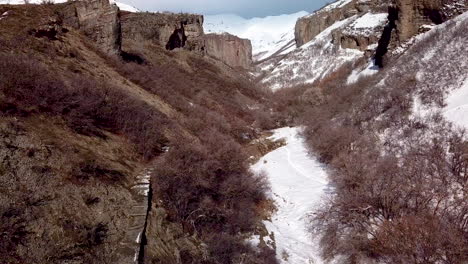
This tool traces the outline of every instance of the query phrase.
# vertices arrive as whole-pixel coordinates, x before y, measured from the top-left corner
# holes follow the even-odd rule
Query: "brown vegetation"
[[[320,238],[325,260],[338,259],[340,263],[443,263],[452,264],[468,262],[468,210],[466,166],[467,145],[465,132],[455,128],[442,117],[440,113],[426,114],[421,117],[413,108],[415,101],[426,106],[439,107],[444,105],[444,99],[447,89],[466,77],[459,78],[455,73],[467,71],[459,57],[464,48],[459,44],[467,41],[461,34],[461,28],[466,26],[466,21],[459,24],[449,23],[444,31],[437,30],[428,38],[411,47],[406,54],[387,62],[386,68],[373,76],[361,77],[356,83],[346,84],[352,67],[343,67],[333,74],[309,87],[286,90],[276,94],[280,111],[299,117],[291,122],[306,125],[304,135],[310,148],[329,168],[329,175],[335,188],[325,207],[317,211],[311,220],[311,228]],[[446,56],[442,59],[421,60],[432,46],[437,44]],[[304,103],[303,97],[313,89],[319,100]]]
[[[0,198],[0,231],[2,243],[0,250],[9,263],[59,263],[63,262],[86,263],[118,263],[120,255],[118,250],[126,231],[128,207],[133,201],[128,189],[134,182],[135,163],[141,166],[168,150],[157,162],[153,179],[154,199],[169,212],[169,220],[183,225],[185,234],[200,238],[208,247],[209,258],[202,260],[182,250],[181,257],[185,263],[277,263],[272,249],[254,249],[245,241],[262,217],[257,207],[265,202],[266,179],[250,173],[242,145],[257,137],[261,129],[274,127],[267,105],[268,94],[257,89],[245,76],[229,73],[201,57],[183,52],[179,55],[156,49],[136,48],[130,52],[123,52],[120,58],[111,58],[99,51],[90,40],[71,29],[52,38],[38,36],[31,30],[40,28],[47,20],[35,20],[43,14],[52,15],[56,6],[41,5],[39,11],[28,11],[28,7],[11,7],[0,6],[0,10],[15,9],[0,30],[0,84],[0,115],[19,122],[33,120],[25,126],[34,131],[39,129],[36,123],[45,118],[47,124],[54,123],[50,131],[41,132],[41,138],[47,142],[56,138],[57,145],[47,146],[46,152],[53,156],[43,165],[37,159],[38,151],[12,145],[18,155],[15,159],[34,165],[30,168],[22,163],[0,162],[0,181],[10,188]],[[159,109],[157,104],[145,103],[149,94],[158,97],[170,111]],[[111,145],[117,141],[130,149],[123,153],[120,148],[99,148],[93,144]],[[30,132],[24,135],[30,142],[39,142]],[[26,171],[21,174],[33,176],[11,176],[21,167]],[[36,249],[34,254],[25,255],[25,249]],[[33,192],[39,198],[26,203]],[[3,140],[0,136],[0,143],[11,144],[9,138]],[[71,134],[73,138],[73,146],[67,145]],[[65,234],[52,245],[53,238]],[[38,229],[47,231],[41,238]],[[47,198],[50,191],[53,198]]]
[[[163,134],[163,128],[171,122],[162,114],[142,102],[132,98],[102,82],[73,74],[67,83],[36,59],[17,55],[0,54],[0,77],[3,84],[0,90],[4,97],[0,104],[0,109],[3,113],[22,116],[38,113],[46,113],[51,115],[63,117],[70,128],[81,134],[92,136],[106,137],[102,131],[124,134],[134,143],[139,152],[148,159],[161,152],[166,140]]]

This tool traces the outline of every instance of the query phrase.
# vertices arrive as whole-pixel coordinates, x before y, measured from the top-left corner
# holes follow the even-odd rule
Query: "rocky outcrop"
[[[320,33],[336,22],[356,14],[353,2],[351,2],[339,8],[325,8],[314,13],[308,16],[301,18],[296,22],[295,30],[295,34],[296,44],[298,48],[311,40]]]
[[[141,42],[148,41],[155,42],[160,45],[165,47],[170,50],[177,48],[185,47],[187,43],[199,37],[203,36],[203,16],[199,15],[191,14],[154,13],[134,13],[122,12],[121,18],[122,24],[122,37],[125,46],[125,41],[130,40],[136,42]]]
[[[250,40],[241,38],[227,33],[221,34],[207,34],[198,39],[188,48],[194,50],[195,50],[203,54],[219,60],[234,68],[238,68],[249,69],[252,64],[252,46]]]
[[[354,16],[362,16],[368,13],[382,13],[387,12],[387,3],[381,0],[372,1],[366,0],[340,0],[308,16],[302,18],[297,21],[295,29],[295,33],[296,45],[299,47],[308,42],[335,23]],[[338,43],[344,48],[350,48],[362,50],[364,51],[368,46],[377,42],[379,37],[375,32],[364,32],[364,33],[354,30],[353,30],[352,24],[350,28],[334,33],[334,43]]]
[[[422,25],[429,24],[440,24],[467,10],[468,0],[394,0],[394,5],[398,12],[398,19],[396,25],[397,32],[399,41],[403,41],[407,40],[418,33]]]
[[[204,34],[203,27],[203,16],[190,14],[152,13],[130,13],[124,12],[121,17],[122,25],[122,39],[124,48],[132,43],[149,41],[164,47],[168,50],[173,50],[177,48],[184,48],[217,59],[234,68],[239,67],[246,69],[250,68],[252,61],[252,48],[250,40],[244,39],[228,34]]]
[[[108,0],[88,0],[84,1],[72,1],[67,3],[61,14],[64,26],[68,26],[82,31],[87,36],[96,42],[103,51],[109,53],[119,53],[121,45],[121,27],[119,9],[115,4],[111,4]]]

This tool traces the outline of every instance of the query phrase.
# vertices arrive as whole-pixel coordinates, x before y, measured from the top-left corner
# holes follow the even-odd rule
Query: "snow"
[[[467,39],[466,35],[462,35],[458,38],[454,38],[453,35],[466,28],[468,21],[468,11],[461,15],[449,21],[439,25],[431,26],[429,31],[422,33],[411,38],[410,44],[404,42],[402,50],[409,53],[402,56],[416,57],[410,63],[406,62],[407,67],[411,67],[416,73],[416,78],[421,90],[431,86],[441,87],[445,90],[444,108],[437,104],[423,103],[417,94],[414,96],[412,114],[413,118],[430,116],[436,113],[441,112],[445,118],[456,126],[468,129],[468,60],[459,59],[468,56],[468,50],[466,44]],[[426,45],[428,39],[431,40],[437,32],[445,32],[438,40],[436,44]],[[412,46],[424,43],[419,56],[414,56]]]
[[[294,30],[297,19],[309,13],[302,11],[297,13],[277,16],[270,16],[262,18],[256,18],[246,19],[237,15],[230,14],[226,14],[205,16],[204,29],[206,33],[222,33],[226,32],[239,37],[251,40],[254,59],[259,60],[265,59],[276,53],[286,54],[295,48],[294,38]]]
[[[321,10],[328,10],[338,8],[340,8],[351,2],[353,0],[339,0],[327,6],[323,9]]]
[[[327,12],[331,10],[336,8],[340,8],[348,4],[354,0],[339,0],[327,5],[320,9],[315,12],[314,12],[307,16],[308,17],[309,17],[315,14],[323,12]]]
[[[364,55],[364,52],[354,49],[344,49],[332,43],[333,37],[332,32],[337,29],[346,27],[356,20],[359,16],[353,16],[346,19],[336,22],[316,36],[314,39],[287,55],[288,56],[274,66],[274,70],[268,73],[262,82],[268,85],[273,90],[277,90],[286,87],[303,84],[310,84],[319,79],[334,71],[347,62],[351,62]],[[270,65],[261,65],[266,70]]]
[[[363,68],[358,68],[352,71],[352,72],[348,78],[347,80],[347,84],[351,84],[357,82],[359,78],[366,76],[374,75],[375,74],[379,71],[379,67],[375,65],[374,60],[372,60],[362,69]]]
[[[361,17],[354,22],[351,26],[357,29],[361,28],[374,28],[382,25],[386,23],[388,17],[388,13],[379,13],[375,14],[371,13],[366,13]]]
[[[17,5],[24,4],[27,2],[31,4],[40,4],[44,1],[42,0],[16,0],[0,0],[0,4],[6,4]],[[138,9],[130,5],[118,2],[113,1],[115,0],[110,0],[110,3],[114,4],[115,3],[122,11],[135,12],[140,12]],[[69,1],[67,0],[51,0],[51,2],[56,3],[63,3]]]
[[[450,93],[446,100],[447,105],[443,110],[444,117],[448,120],[451,121],[457,125],[468,129],[468,73],[464,73],[467,75],[464,83],[461,88],[457,89]]]
[[[115,0],[110,0],[111,3],[115,3],[119,8],[122,11],[132,12],[136,13],[141,11],[140,10],[130,5],[124,3],[113,1]]]
[[[303,139],[299,137],[300,128],[291,128],[287,127],[275,130],[272,139],[285,138],[286,145],[269,153],[258,161],[252,168],[256,172],[265,171],[270,181],[273,197],[278,209],[272,217],[271,221],[265,221],[266,228],[274,234],[277,255],[281,262],[290,264],[323,263],[319,255],[318,241],[310,236],[309,230],[308,217],[320,204],[321,198],[326,192],[329,187],[329,182],[325,170],[321,164],[309,156]],[[289,255],[287,260],[281,259],[281,255]]]

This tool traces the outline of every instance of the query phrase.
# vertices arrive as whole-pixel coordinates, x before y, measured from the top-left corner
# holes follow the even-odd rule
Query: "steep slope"
[[[468,71],[466,58],[468,54],[466,29],[468,21],[467,1],[395,1],[375,6],[380,1],[348,1],[342,0],[330,5],[298,21],[295,34],[300,47],[283,58],[264,62],[265,85],[276,90],[278,109],[285,111],[293,125],[305,125],[304,136],[312,155],[327,168],[328,178],[332,187],[320,207],[311,207],[309,221],[305,224],[314,232],[308,248],[313,256],[313,241],[319,237],[321,256],[324,262],[345,263],[466,263],[468,254],[468,225],[467,174],[466,99]],[[273,192],[278,185],[289,186],[294,181],[277,182],[284,179],[279,167],[267,163],[256,165],[266,168],[273,180]],[[273,217],[271,230],[278,232],[297,226],[293,220],[276,223]],[[278,218],[287,215],[283,201],[278,197]],[[316,165],[309,165],[309,180],[320,174],[313,170]],[[291,201],[297,193],[287,193],[284,201]],[[315,183],[309,183],[310,190],[315,190]],[[301,257],[299,252],[289,256]],[[291,172],[291,178],[295,180],[295,172]]]
[[[245,243],[243,238],[251,233],[261,219],[256,207],[265,201],[263,181],[248,171],[248,161],[241,146],[256,138],[261,124],[269,125],[264,103],[267,97],[242,74],[217,61],[186,50],[169,51],[154,41],[140,41],[121,34],[121,13],[106,0],[95,0],[43,5],[0,5],[0,78],[2,85],[0,89],[0,178],[2,189],[0,197],[0,249],[2,260],[8,263],[171,263],[189,262],[221,263],[244,256],[254,263],[276,263],[268,250],[257,250]],[[180,189],[179,177],[193,175],[192,164],[197,164],[198,181],[190,185],[188,179],[184,183],[189,191],[182,197],[170,196],[178,193],[164,188]],[[163,172],[178,174],[163,181],[163,173],[154,173],[154,161],[171,167]],[[206,217],[193,219],[193,208]],[[188,145],[194,155],[185,155],[183,151]],[[224,254],[223,245],[230,247],[230,255]],[[148,174],[154,184],[148,189]]]
[[[264,76],[262,82],[268,86],[276,89],[304,84],[310,84],[332,73],[345,64],[368,58],[375,52],[382,31],[387,22],[388,15],[385,4],[379,4],[380,2],[352,1],[339,1],[298,20],[295,29],[295,38],[298,48],[280,60],[267,60],[260,65]]]
[[[276,89],[304,84],[311,84],[331,74],[344,65],[353,65],[356,70],[355,75],[363,71],[366,75],[374,74],[379,67],[383,67],[386,62],[410,45],[413,37],[422,32],[432,25],[441,23],[463,12],[466,8],[466,1],[462,0],[452,1],[389,1],[371,1],[349,0],[347,1],[339,1],[298,20],[295,31],[295,37],[298,48],[283,58],[275,60],[268,60],[260,64],[262,75],[262,82],[268,86]],[[350,80],[357,79],[354,75]]]
[[[323,99],[307,106],[302,118],[307,126],[304,135],[312,151],[330,168],[329,177],[334,187],[325,206],[315,211],[310,226],[321,234],[322,257],[326,260],[338,259],[340,263],[462,263],[467,261],[466,253],[468,248],[466,216],[468,211],[466,165],[466,133],[457,126],[464,125],[464,99],[460,96],[466,94],[466,80],[468,76],[466,57],[468,52],[465,44],[468,40],[464,31],[468,22],[468,12],[462,14],[413,37],[405,49],[395,51],[384,67],[370,75],[362,74],[350,82],[349,78],[354,75],[355,68],[346,66],[308,87],[301,87],[308,92],[319,90]],[[307,101],[297,100],[307,105]],[[305,96],[304,91],[299,97]]]

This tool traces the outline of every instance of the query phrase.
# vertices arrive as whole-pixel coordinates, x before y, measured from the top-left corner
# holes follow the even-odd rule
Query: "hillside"
[[[464,263],[468,260],[467,219],[466,136],[465,99],[468,74],[466,58],[468,54],[466,29],[468,21],[466,1],[402,1],[398,0],[367,8],[356,8],[367,1],[339,1],[299,20],[296,26],[296,40],[299,47],[281,60],[265,62],[269,69],[265,74],[264,83],[277,90],[276,95],[280,100],[278,107],[286,110],[294,125],[305,125],[303,134],[311,152],[326,168],[333,191],[321,197],[326,204],[313,207],[309,221],[313,237],[320,239],[322,260],[338,263]],[[309,177],[319,177],[322,172],[312,172]]]
[[[271,121],[266,106],[268,95],[255,87],[242,71],[204,54],[181,48],[171,51],[154,39],[144,39],[145,28],[123,19],[125,14],[106,0],[95,0],[54,4],[0,5],[0,149],[0,251],[4,263],[228,263],[241,257],[252,263],[275,263],[274,254],[267,248],[255,248],[244,241],[261,223],[268,184],[259,176],[249,171],[249,159],[243,147],[258,137],[263,129],[271,127]],[[189,15],[172,14],[140,14],[143,21],[164,22],[173,32]],[[162,31],[167,29],[163,24],[152,29]],[[164,43],[170,43],[171,31]]]
[[[295,30],[297,48],[284,57],[267,60],[260,63],[261,82],[267,86],[276,89],[304,84],[311,84],[338,70],[343,65],[353,65],[366,75],[373,74],[385,61],[397,56],[409,46],[413,44],[413,36],[428,29],[433,25],[438,24],[466,10],[465,3],[461,1],[444,1],[431,4],[440,6],[434,12],[440,12],[440,15],[428,15],[431,5],[430,1],[424,2],[423,6],[415,6],[414,10],[422,13],[420,17],[409,9],[399,12],[398,10],[409,5],[403,1],[337,1],[337,2],[298,20]],[[411,34],[406,32],[411,30]]]
[[[467,113],[468,75],[468,0],[339,0],[309,14],[304,12],[273,17],[246,19],[236,15],[203,16],[199,14],[143,12],[111,0],[57,1],[50,3],[0,0],[0,251],[2,264],[54,263],[223,264],[292,264],[315,263],[358,264],[465,264],[468,260],[468,162]]]

